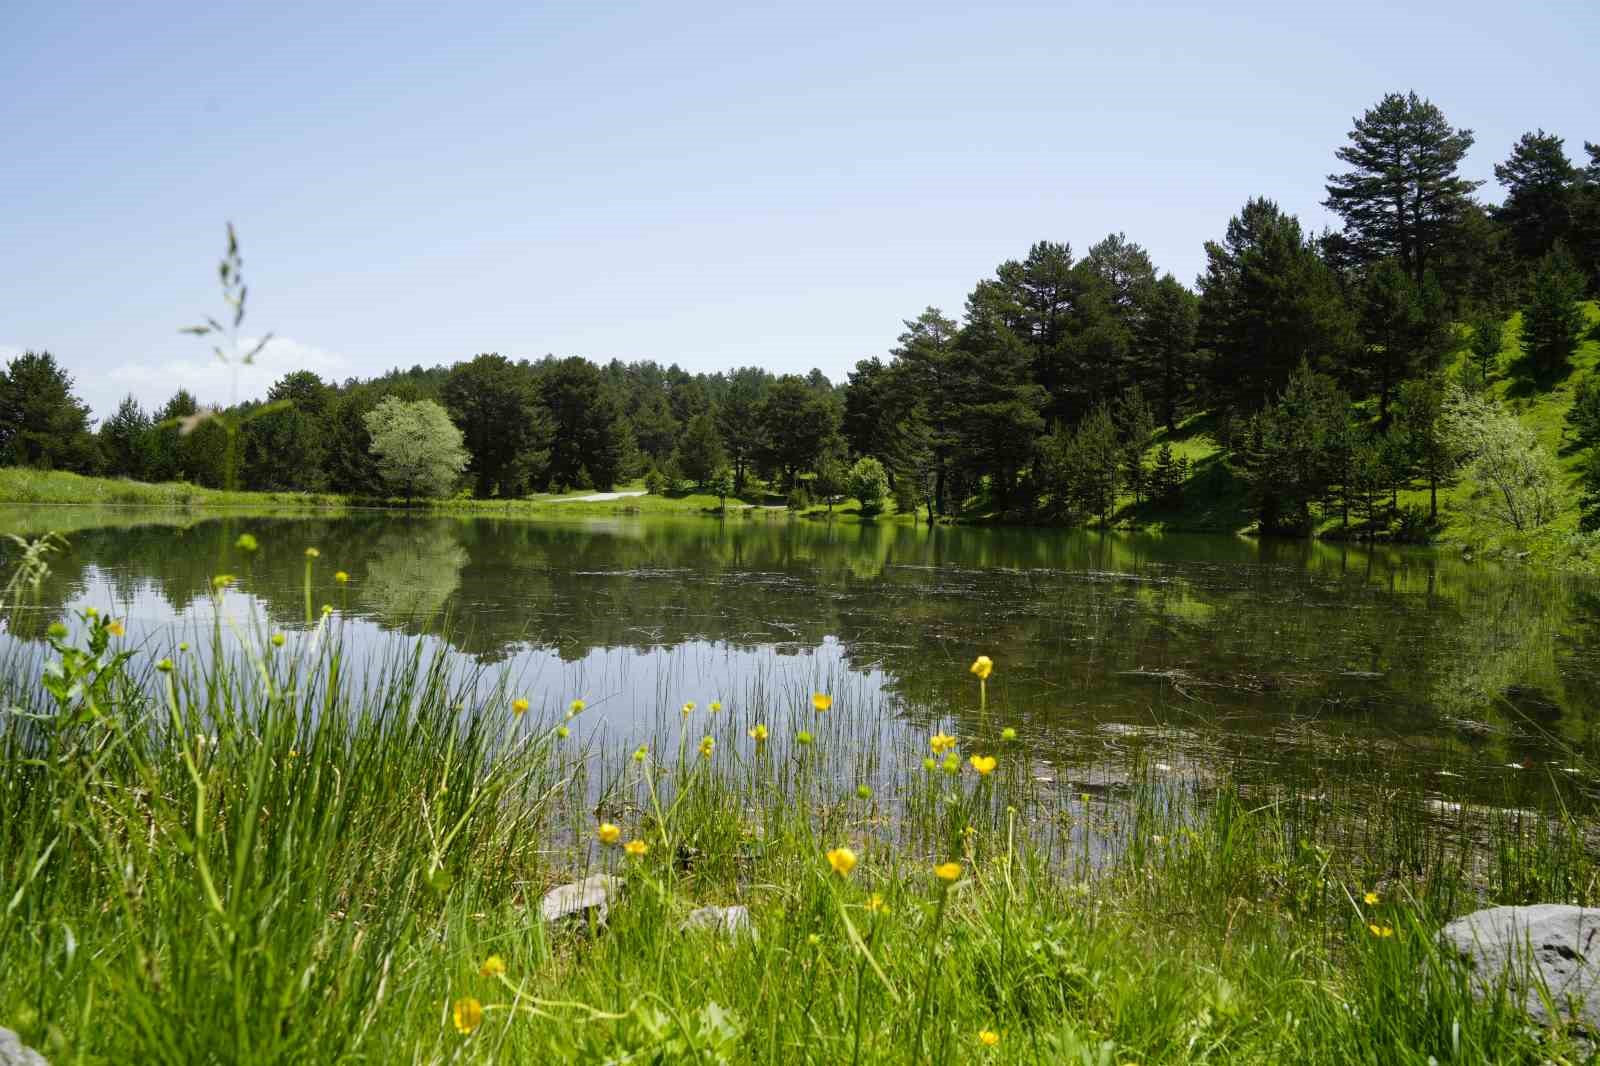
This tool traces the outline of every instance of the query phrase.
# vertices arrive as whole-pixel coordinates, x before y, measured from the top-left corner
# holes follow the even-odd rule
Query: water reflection
[[[132,636],[160,649],[210,617],[209,579],[220,571],[239,575],[229,610],[260,609],[277,629],[305,626],[304,547],[318,546],[311,599],[336,607],[350,639],[377,647],[397,634],[443,640],[471,662],[503,664],[557,706],[576,694],[607,702],[606,727],[626,744],[684,699],[851,683],[883,719],[923,730],[954,716],[956,728],[976,729],[966,665],[979,650],[996,658],[991,702],[1042,763],[1061,767],[1126,756],[1148,740],[1264,775],[1388,773],[1421,781],[1442,767],[1473,776],[1487,789],[1521,788],[1505,765],[1567,764],[1562,744],[1593,750],[1600,594],[1592,582],[1496,569],[1433,553],[1222,537],[1109,535],[1047,531],[840,525],[772,519],[535,522],[365,514],[335,519],[236,519],[79,529],[54,564],[38,610],[12,611],[6,620],[22,639],[86,603],[128,614]],[[232,546],[242,531],[255,534],[262,548],[248,557]]]

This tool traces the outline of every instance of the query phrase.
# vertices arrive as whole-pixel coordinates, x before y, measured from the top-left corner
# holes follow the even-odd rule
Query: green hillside
[[[1520,341],[1520,312],[1507,319],[1504,346],[1484,392],[1507,406],[1558,459],[1566,479],[1563,510],[1556,521],[1534,534],[1522,534],[1485,522],[1470,506],[1474,486],[1460,478],[1440,488],[1439,500],[1442,525],[1437,541],[1482,555],[1529,558],[1547,564],[1579,569],[1600,569],[1600,543],[1577,531],[1580,468],[1583,457],[1564,422],[1578,381],[1600,364],[1600,303],[1590,301],[1583,305],[1590,328],[1566,372],[1555,377],[1537,375],[1525,362]],[[1147,455],[1152,463],[1164,442],[1191,465],[1180,504],[1167,506],[1125,498],[1115,520],[1119,525],[1157,531],[1247,531],[1255,524],[1243,482],[1229,468],[1216,441],[1214,416],[1204,413],[1186,419],[1172,435],[1159,431]],[[1469,353],[1463,346],[1446,367],[1455,380],[1476,382],[1477,369],[1469,364]],[[1427,485],[1418,485],[1400,493],[1400,505],[1427,506]],[[1328,517],[1317,529],[1320,536],[1337,537],[1341,532],[1338,517]]]

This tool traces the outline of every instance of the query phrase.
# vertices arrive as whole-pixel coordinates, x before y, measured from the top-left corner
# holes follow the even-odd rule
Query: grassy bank
[[[580,747],[578,728],[605,709],[570,704],[585,693],[510,690],[490,674],[461,675],[411,641],[356,675],[343,655],[338,614],[285,637],[245,624],[194,634],[190,647],[123,649],[114,619],[95,616],[0,663],[0,922],[0,1020],[60,1062],[684,1062],[1373,1063],[1577,1061],[1565,1034],[1536,1032],[1502,1003],[1472,1004],[1462,975],[1434,946],[1440,922],[1488,901],[1593,901],[1597,890],[1577,806],[1429,814],[1416,795],[1370,781],[1263,790],[1140,756],[1115,793],[1062,790],[1005,729],[1006,707],[990,705],[971,734],[954,738],[954,768],[928,764],[931,736],[906,729],[891,742],[845,689],[821,712],[809,693],[757,689],[725,695],[726,707],[661,708],[653,730],[616,750]],[[625,880],[605,928],[545,926],[537,908],[547,887],[597,871]],[[705,904],[749,906],[757,938],[679,930],[690,909]]]
[[[17,467],[0,467],[0,503],[40,505],[136,506],[170,508],[210,509],[238,507],[296,509],[321,509],[343,507],[346,501],[337,495],[321,494],[231,491],[204,488],[187,482],[147,483],[120,478],[87,477],[63,471],[46,471]]]

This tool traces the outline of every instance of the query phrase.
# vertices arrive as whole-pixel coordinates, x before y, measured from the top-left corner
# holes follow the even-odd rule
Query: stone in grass
[[[49,1066],[47,1060],[37,1052],[23,1045],[17,1034],[5,1028],[0,1028],[0,1066]]]
[[[1472,965],[1474,994],[1488,995],[1503,981],[1512,998],[1519,1001],[1532,1022],[1552,1025],[1551,1007],[1561,1020],[1592,1038],[1600,1035],[1600,909],[1542,903],[1529,906],[1501,906],[1478,911],[1447,923],[1440,935]]]
[[[708,930],[725,933],[732,940],[746,935],[754,942],[757,938],[757,932],[746,906],[740,905],[726,907],[714,906],[704,906],[691,911],[680,926],[680,932],[695,930]]]
[[[558,886],[547,893],[541,901],[541,916],[546,923],[556,923],[571,919],[592,919],[596,926],[603,925],[607,917],[610,903],[617,899],[622,891],[623,883],[621,878],[603,874],[595,874],[578,881]]]

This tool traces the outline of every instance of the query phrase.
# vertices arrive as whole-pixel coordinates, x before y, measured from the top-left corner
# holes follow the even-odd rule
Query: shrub
[[[882,511],[884,501],[889,491],[887,475],[881,463],[873,457],[863,457],[851,468],[847,479],[848,493],[860,501],[862,515],[873,515]]]

